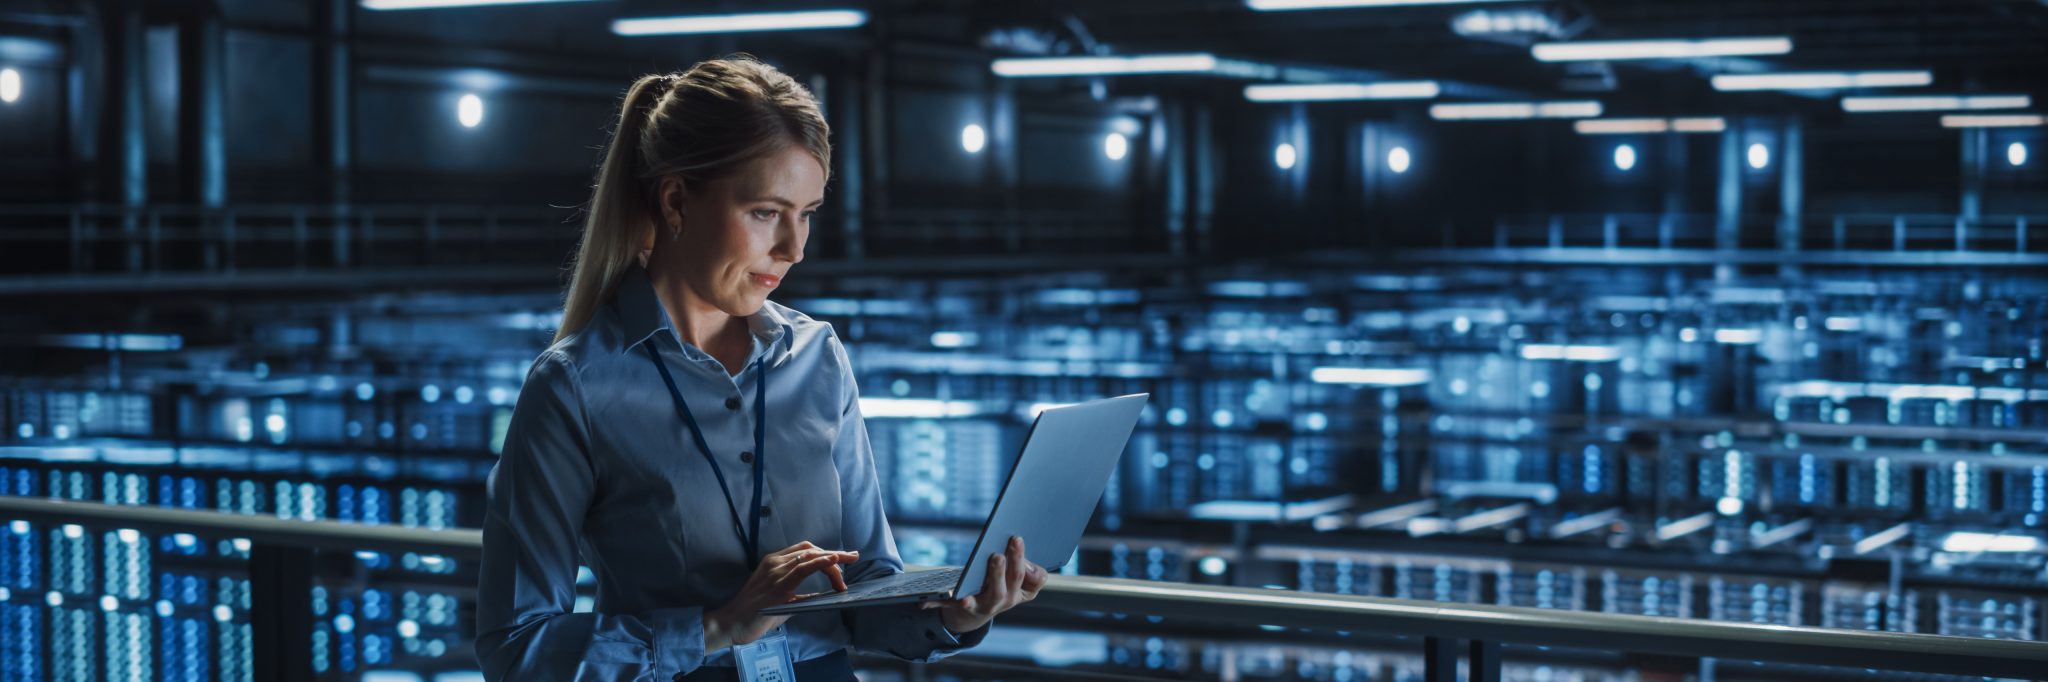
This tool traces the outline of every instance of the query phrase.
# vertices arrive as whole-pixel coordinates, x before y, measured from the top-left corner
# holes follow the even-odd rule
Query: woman
[[[595,187],[558,335],[530,369],[490,480],[479,593],[477,654],[488,679],[623,680],[735,679],[734,660],[772,650],[802,680],[852,680],[847,646],[928,662],[979,643],[994,616],[1033,598],[1048,578],[1045,570],[1025,559],[1021,540],[992,558],[985,590],[957,601],[772,616],[757,613],[769,605],[903,571],[883,509],[851,365],[831,326],[766,299],[802,256],[811,217],[822,201],[829,162],[828,128],[811,93],[783,73],[750,57],[702,62],[685,73],[643,77],[630,88]],[[589,567],[598,590],[593,613],[573,613],[579,561]]]

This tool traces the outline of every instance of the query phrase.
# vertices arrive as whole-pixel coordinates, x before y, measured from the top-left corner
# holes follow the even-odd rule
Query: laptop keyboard
[[[862,594],[861,598],[885,597],[942,592],[958,582],[961,568],[955,567],[921,572],[897,582],[893,585],[870,592]]]

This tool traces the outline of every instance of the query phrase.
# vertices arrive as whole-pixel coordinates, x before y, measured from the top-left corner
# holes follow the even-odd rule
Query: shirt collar
[[[622,327],[622,350],[629,351],[661,332],[674,334],[672,321],[654,291],[650,276],[642,265],[634,264],[622,274],[617,284],[614,302]],[[756,314],[746,317],[750,333],[755,340],[755,351],[768,354],[768,365],[778,365],[790,353],[789,343],[793,337],[793,325],[781,305],[767,301]]]

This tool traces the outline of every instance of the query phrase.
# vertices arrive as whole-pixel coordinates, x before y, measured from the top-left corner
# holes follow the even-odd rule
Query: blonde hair
[[[564,302],[562,323],[554,338],[557,342],[585,326],[611,294],[618,277],[636,262],[642,238],[658,216],[658,188],[662,177],[677,175],[690,191],[698,191],[753,161],[796,143],[815,156],[830,174],[829,128],[811,92],[782,71],[744,54],[728,58],[703,61],[685,72],[642,76],[626,92],[616,130],[597,174]]]

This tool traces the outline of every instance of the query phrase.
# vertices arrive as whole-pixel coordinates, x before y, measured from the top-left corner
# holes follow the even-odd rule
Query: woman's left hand
[[[1025,547],[1023,538],[1012,536],[1004,553],[991,554],[987,575],[979,593],[943,602],[926,602],[923,608],[940,608],[942,622],[947,629],[957,635],[983,627],[997,615],[1034,599],[1050,578],[1047,570],[1025,558]]]

